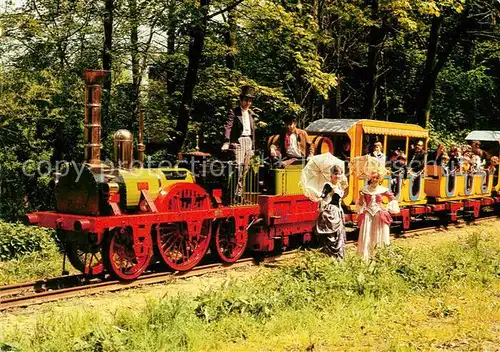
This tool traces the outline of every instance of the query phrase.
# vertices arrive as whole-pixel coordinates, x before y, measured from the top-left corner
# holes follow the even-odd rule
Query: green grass
[[[8,261],[0,261],[0,285],[10,284],[19,282],[34,281],[40,279],[61,275],[62,267],[62,255],[55,245],[51,248],[47,248],[42,251],[24,255],[16,259],[12,259]],[[71,265],[68,263],[68,268],[71,269]]]
[[[55,234],[53,230],[32,226],[28,226],[18,223],[11,223],[0,220],[0,285],[4,285],[19,282],[36,280],[60,275],[62,267],[62,258],[55,238]]]
[[[290,265],[252,278],[229,281],[194,296],[186,295],[169,296],[149,301],[143,307],[119,308],[110,314],[104,311],[76,308],[66,312],[55,308],[38,315],[32,324],[5,327],[0,333],[0,341],[14,350],[39,351],[202,351],[214,350],[247,351],[417,350],[422,349],[495,350],[500,347],[498,336],[500,329],[500,237],[498,233],[482,234],[476,233],[464,237],[456,242],[414,247],[396,244],[378,253],[373,261],[367,265],[351,253],[345,262],[337,262],[318,253],[307,253]]]

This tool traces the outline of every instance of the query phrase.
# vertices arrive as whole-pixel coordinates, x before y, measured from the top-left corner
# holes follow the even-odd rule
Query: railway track
[[[162,272],[146,274],[131,282],[125,282],[114,280],[87,279],[82,275],[63,276],[44,280],[0,286],[0,311],[59,300],[66,298],[89,295],[98,293],[111,292],[142,286],[167,282],[179,278],[187,278],[234,269],[247,266],[254,266],[264,262],[275,262],[294,257],[299,251],[289,251],[276,256],[267,257],[260,261],[250,258],[244,258],[232,264],[215,263],[196,267],[189,272]],[[443,231],[462,227],[465,222],[444,226],[434,226],[406,231],[401,235],[394,238],[414,236],[430,232]],[[477,219],[471,223],[477,224],[490,221],[498,220],[498,216],[491,216]],[[354,244],[355,240],[349,240],[348,244]]]
[[[170,281],[179,278],[187,278],[244,267],[279,261],[291,258],[296,255],[298,251],[289,251],[276,256],[267,257],[262,260],[257,260],[253,258],[244,258],[232,264],[215,263],[196,267],[188,272],[162,272],[143,275],[137,279],[131,282],[125,282],[117,280],[104,281],[96,280],[88,282],[82,275],[63,276],[45,280],[8,285],[0,287],[0,311],[4,310],[49,302],[66,298],[96,294],[97,293],[112,292],[141,286],[161,283]],[[63,285],[68,286],[68,281],[75,283],[70,287],[63,287]]]

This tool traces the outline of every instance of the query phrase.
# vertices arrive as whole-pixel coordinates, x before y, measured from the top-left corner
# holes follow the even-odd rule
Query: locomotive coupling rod
[[[253,218],[253,219],[246,228],[246,231],[249,230],[250,227],[254,225],[258,224],[264,221],[265,220],[261,217],[259,218]]]

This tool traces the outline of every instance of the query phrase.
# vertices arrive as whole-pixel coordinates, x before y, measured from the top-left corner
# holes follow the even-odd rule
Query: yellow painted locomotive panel
[[[275,189],[277,195],[294,195],[303,194],[303,193],[299,185],[301,174],[303,167],[302,163],[297,165],[289,165],[282,169],[275,169]]]
[[[173,183],[182,182],[194,182],[194,179],[190,172],[186,169],[176,168],[168,168],[164,169],[143,169],[121,170],[119,172],[125,186],[124,194],[126,199],[126,208],[133,208],[138,206],[142,196],[141,191],[146,189],[153,201],[157,198],[161,190],[166,188]]]

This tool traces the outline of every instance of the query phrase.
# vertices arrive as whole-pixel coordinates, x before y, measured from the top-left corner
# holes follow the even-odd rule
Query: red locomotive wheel
[[[118,228],[109,234],[104,247],[104,263],[107,270],[110,274],[116,278],[124,280],[133,280],[140,276],[143,273],[150,263],[152,255],[151,240],[149,243],[143,243],[144,249],[145,251],[143,255],[137,256],[134,249],[134,240],[131,228]],[[147,237],[143,242],[148,242]]]
[[[244,252],[248,241],[248,235],[246,231],[243,231],[237,236],[234,218],[223,219],[218,223],[213,241],[211,247],[212,252],[216,253],[220,260],[227,263],[232,263],[240,259]]]
[[[202,259],[208,250],[210,239],[210,234],[209,229],[210,225],[210,221],[204,221],[202,228],[195,234],[189,234],[186,223],[174,223],[162,224],[157,227],[156,236],[156,248],[158,255],[169,268],[179,271],[185,271],[189,270],[198,264]]]
[[[66,246],[66,251],[68,259],[74,268],[87,275],[91,276],[100,274],[104,271],[104,267],[102,259],[102,255],[99,248],[95,248],[76,243],[71,243]]]

